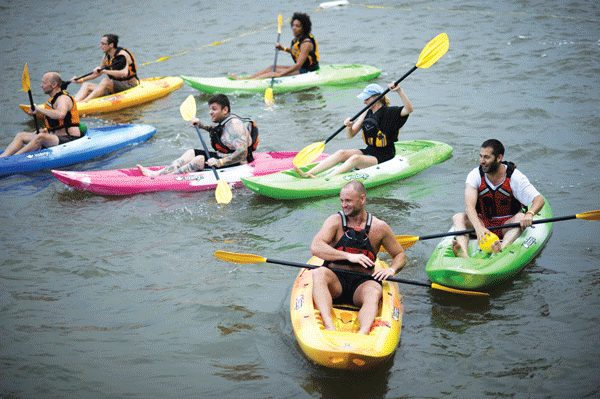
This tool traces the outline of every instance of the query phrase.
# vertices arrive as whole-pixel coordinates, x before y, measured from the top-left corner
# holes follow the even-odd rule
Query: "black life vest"
[[[399,130],[395,132],[382,132],[380,125],[389,107],[383,106],[374,113],[370,109],[362,122],[363,140],[367,145],[377,147],[386,147],[393,144],[394,142],[398,141]]]
[[[255,122],[249,118],[242,118],[234,114],[231,114],[216,126],[212,127],[209,130],[211,145],[215,151],[227,154],[232,153],[236,150],[228,147],[221,140],[225,124],[235,117],[245,123],[251,138],[251,142],[248,148],[247,162],[252,162],[254,159],[252,154],[257,148],[259,141],[259,135],[258,128]]]
[[[503,183],[494,190],[487,184],[484,173],[480,165],[479,169],[481,181],[478,191],[478,200],[476,206],[476,211],[484,218],[489,220],[495,217],[502,217],[515,215],[523,209],[524,205],[519,202],[513,195],[510,185],[510,179],[516,167],[513,162],[500,162],[506,165],[506,177]]]
[[[45,121],[47,130],[51,132],[64,128],[69,136],[68,129],[74,126],[79,126],[80,121],[79,116],[77,109],[77,104],[72,96],[67,93],[66,91],[62,90],[55,95],[51,98],[45,103],[45,108],[48,109],[54,110],[54,105],[60,96],[64,95],[68,96],[71,100],[73,104],[72,109],[66,113],[64,119],[52,119],[45,115]]]
[[[333,247],[345,252],[363,254],[373,261],[376,261],[376,254],[372,246],[368,237],[372,221],[372,215],[368,212],[365,228],[360,230],[348,227],[347,223],[347,219],[342,210],[338,212],[342,219],[342,226],[344,233],[340,239]],[[356,264],[343,260],[345,261],[325,262],[326,266],[331,263],[349,265],[356,265]]]
[[[300,48],[304,40],[308,39],[312,42],[313,46],[313,50],[309,52],[306,60],[301,68],[308,71],[315,71],[319,69],[319,63],[318,65],[319,58],[318,45],[312,34],[310,34],[299,39],[294,38],[291,43],[290,49],[291,53],[294,63],[297,62],[297,59],[300,53]]]
[[[117,78],[109,75],[110,79],[118,81],[125,81],[130,79],[134,77],[138,80],[137,73],[137,65],[134,57],[126,48],[117,47],[115,54],[113,58],[107,55],[103,66],[110,70],[121,70],[126,63],[126,58],[123,54],[119,55],[121,50],[125,51],[130,56],[132,61],[128,67],[128,75],[123,78]],[[116,59],[122,57],[122,59],[118,60]]]

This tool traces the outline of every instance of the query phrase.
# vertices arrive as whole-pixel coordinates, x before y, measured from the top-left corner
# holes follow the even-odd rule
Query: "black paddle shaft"
[[[359,112],[355,116],[351,118],[352,121],[356,119],[364,112],[374,104],[378,101],[390,91],[389,87],[383,92],[375,99],[367,105]],[[419,67],[414,66],[411,70],[395,82],[395,86],[396,86]],[[325,143],[327,143],[331,140],[345,128],[345,125],[341,127],[328,138],[326,139]]]
[[[427,239],[438,238],[447,236],[458,235],[470,234],[475,233],[475,229],[468,230],[454,231],[436,234],[421,236],[420,235],[419,240],[423,240]],[[571,215],[569,216],[556,217],[550,218],[533,220],[532,224],[536,224],[575,219],[578,217],[575,215]],[[520,223],[511,223],[503,225],[486,227],[489,230],[495,230],[507,228],[518,227],[520,226]]]
[[[33,100],[33,98],[31,90],[28,90],[28,94],[30,102],[31,107],[31,111],[33,111],[35,110],[35,106]],[[37,121],[37,115],[34,115],[33,117],[35,125],[36,130],[36,134],[39,134],[39,129]]]
[[[117,56],[111,64],[104,67],[100,68],[100,71],[104,70],[113,66],[114,66],[119,69],[121,69],[125,66],[127,61],[126,60],[125,56]],[[71,82],[72,81],[67,81],[62,83],[61,89],[65,91]],[[78,80],[91,75],[95,72],[91,72],[75,78],[75,80]]]
[[[198,135],[202,143],[206,158],[205,162],[209,160],[210,158],[210,154],[205,142],[201,134],[200,130],[196,124],[193,125],[196,129]],[[215,176],[217,180],[219,180],[219,176],[214,166],[212,166],[212,169]]]
[[[280,260],[271,259],[267,258],[266,262],[284,265],[296,267],[300,268],[315,269],[321,267],[313,265]],[[396,277],[390,277],[385,280],[402,283],[422,286],[427,287],[431,287],[431,283],[421,282],[420,281],[408,280]],[[369,277],[370,275],[368,274],[350,270],[340,269],[334,269],[344,273],[361,276]]]

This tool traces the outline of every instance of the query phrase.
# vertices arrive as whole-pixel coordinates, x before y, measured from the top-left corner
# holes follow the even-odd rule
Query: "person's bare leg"
[[[466,234],[456,236],[452,243],[452,249],[456,257],[469,258],[468,252],[469,236],[470,235]],[[466,214],[467,213],[458,213],[453,216],[454,231],[467,230],[471,225]]]
[[[354,297],[354,301],[357,306],[360,306],[360,310],[358,314],[358,319],[360,326],[358,333],[361,334],[368,334],[377,315],[382,294],[382,286],[378,283],[374,281],[366,281],[359,286],[355,292]]]
[[[312,271],[313,275],[313,299],[315,307],[320,311],[325,330],[336,330],[331,317],[331,312],[333,299],[332,290],[336,296],[340,296],[342,288],[336,275],[332,271],[325,267],[321,267]]]

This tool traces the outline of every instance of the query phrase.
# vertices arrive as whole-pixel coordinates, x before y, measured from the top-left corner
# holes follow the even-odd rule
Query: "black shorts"
[[[381,147],[377,147],[370,146],[360,151],[365,155],[374,156],[377,160],[379,165],[380,164],[393,158],[394,158],[395,154],[395,146]]]
[[[194,149],[195,158],[196,157],[201,155],[204,156],[206,158],[204,150]],[[212,158],[221,159],[221,158],[216,152],[210,151],[209,152],[210,158]],[[240,163],[236,163],[237,164],[228,165],[224,167],[236,166],[240,165]],[[205,165],[207,160],[208,159],[205,159]]]
[[[67,143],[80,138],[82,137],[77,137],[66,135],[57,135],[59,141],[59,145]]]
[[[329,268],[334,272],[338,279],[342,287],[342,294],[338,297],[333,299],[333,302],[337,304],[354,304],[353,297],[356,290],[360,285],[367,281],[373,280],[381,285],[381,281],[375,280],[369,276],[360,276],[335,270],[333,268]]]
[[[206,158],[204,150],[194,149],[195,157],[202,155],[203,156]],[[215,158],[220,159],[220,158],[216,152],[210,151],[209,152],[210,158]],[[205,160],[206,162],[206,159]]]

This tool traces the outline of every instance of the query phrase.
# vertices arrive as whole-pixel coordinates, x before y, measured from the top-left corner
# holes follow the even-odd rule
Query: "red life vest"
[[[372,215],[367,212],[367,221],[364,229],[355,229],[347,226],[347,220],[343,211],[338,211],[342,219],[342,226],[344,234],[340,239],[333,247],[345,252],[363,254],[373,261],[376,261],[376,255],[368,237],[372,221]],[[333,262],[325,262],[324,265],[326,266],[331,263],[350,265],[357,265],[346,261],[337,261]]]
[[[514,197],[510,185],[510,179],[516,167],[515,163],[509,162],[500,162],[506,165],[506,177],[503,183],[494,190],[486,182],[484,173],[480,165],[479,169],[481,181],[478,191],[479,194],[476,206],[476,210],[481,217],[489,220],[493,218],[500,217],[511,216],[516,214],[521,211],[524,206]]]

